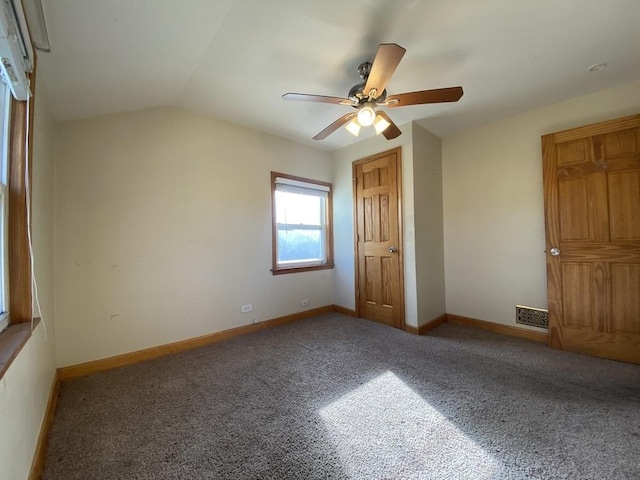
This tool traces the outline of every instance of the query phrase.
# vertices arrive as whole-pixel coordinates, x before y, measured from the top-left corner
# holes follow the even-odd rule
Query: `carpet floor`
[[[143,479],[640,479],[640,366],[598,359],[549,349],[544,345],[447,323],[421,337],[336,313],[327,314],[236,338],[210,346],[63,382],[48,445],[43,480]]]

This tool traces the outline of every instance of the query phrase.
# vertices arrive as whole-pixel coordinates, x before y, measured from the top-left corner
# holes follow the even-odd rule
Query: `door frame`
[[[354,271],[355,287],[354,291],[355,295],[355,311],[356,317],[361,318],[359,295],[359,283],[360,279],[359,264],[358,239],[357,196],[356,173],[357,166],[376,160],[395,153],[397,164],[396,184],[397,196],[397,208],[399,249],[398,253],[399,257],[399,270],[400,304],[399,311],[400,323],[394,327],[405,331],[406,321],[405,314],[404,259],[403,219],[402,212],[402,147],[399,146],[392,149],[376,154],[356,160],[352,162],[352,193],[354,237]]]

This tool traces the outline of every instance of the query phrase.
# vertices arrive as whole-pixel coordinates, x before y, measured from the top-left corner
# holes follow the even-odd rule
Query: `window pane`
[[[2,140],[0,153],[2,157],[0,175],[0,183],[6,185],[7,183],[8,164],[7,159],[7,132],[5,127],[8,123],[9,117],[9,108],[10,103],[9,96],[9,89],[0,81],[0,132],[2,136]]]
[[[283,226],[278,226],[278,264],[307,263],[318,263],[323,262],[325,258],[324,251],[324,242],[322,229],[299,229]]]
[[[276,191],[276,223],[284,224],[311,225],[322,225],[322,205],[326,199],[316,196],[290,193],[288,192]]]

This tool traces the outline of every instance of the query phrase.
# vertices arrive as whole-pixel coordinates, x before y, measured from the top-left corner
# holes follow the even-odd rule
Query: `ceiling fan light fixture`
[[[361,128],[361,126],[358,122],[357,118],[353,118],[345,127],[346,131],[347,130],[353,135],[357,137]]]
[[[390,122],[389,122],[384,118],[380,115],[377,115],[376,119],[374,123],[374,127],[377,135],[383,132],[384,130],[390,126]]]
[[[373,124],[376,117],[376,114],[371,104],[367,103],[358,110],[357,117],[358,121],[361,126],[369,126]]]

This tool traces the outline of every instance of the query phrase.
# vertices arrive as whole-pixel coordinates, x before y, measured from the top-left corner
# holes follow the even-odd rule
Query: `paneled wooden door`
[[[357,313],[361,317],[404,330],[404,303],[402,245],[400,204],[401,185],[400,178],[401,152],[398,148],[353,163],[356,228],[356,295]]]
[[[633,363],[640,363],[640,115],[636,115],[542,136],[545,206],[550,343],[552,347]]]

